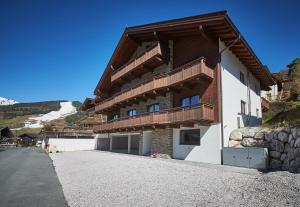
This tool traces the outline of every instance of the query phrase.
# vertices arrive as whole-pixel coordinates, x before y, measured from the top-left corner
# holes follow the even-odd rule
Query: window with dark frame
[[[244,85],[245,83],[245,77],[243,73],[241,71],[240,74],[240,80]]]
[[[137,109],[131,109],[127,111],[127,115],[131,117],[134,116],[136,116],[137,115],[136,110]]]
[[[151,113],[151,112],[155,112],[160,111],[160,107],[159,103],[155,103],[155,104],[148,105],[147,110],[147,111]]]
[[[180,130],[180,145],[200,145],[200,129],[190,129],[188,130]]]
[[[114,114],[113,116],[113,120],[115,120],[119,119],[119,115],[118,114]]]
[[[181,100],[181,107],[186,107],[198,105],[200,104],[200,95],[193,95],[195,96],[186,97]]]
[[[241,114],[246,114],[246,102],[242,101],[241,102]]]

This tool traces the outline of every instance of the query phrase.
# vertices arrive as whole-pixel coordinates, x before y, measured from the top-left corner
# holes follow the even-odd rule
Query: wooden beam
[[[139,46],[141,46],[141,42],[136,38],[135,38],[132,36],[128,34],[126,36],[128,40],[129,40]]]
[[[209,39],[204,30],[202,25],[199,26],[199,31],[202,37],[207,40]]]

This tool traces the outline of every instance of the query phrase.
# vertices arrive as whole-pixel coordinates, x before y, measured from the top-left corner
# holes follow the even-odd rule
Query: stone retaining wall
[[[300,172],[300,127],[287,128],[269,129],[257,127],[248,127],[244,128],[237,129],[231,132],[229,142],[229,147],[263,147],[268,148],[269,152],[269,168],[274,169],[288,170],[292,172]]]

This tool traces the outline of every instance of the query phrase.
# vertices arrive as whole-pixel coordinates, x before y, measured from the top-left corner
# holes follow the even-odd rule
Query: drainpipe
[[[220,102],[219,107],[220,105],[220,112],[221,130],[221,165],[223,165],[223,158],[224,140],[224,131],[223,114],[223,96],[222,79],[222,69],[221,65],[222,53],[226,51],[228,49],[234,45],[241,39],[241,35],[239,34],[237,38],[234,40],[226,47],[221,50],[218,55],[218,68],[220,75],[219,74],[220,82],[219,80],[220,88],[220,99],[219,97]],[[219,41],[220,43],[220,38]]]

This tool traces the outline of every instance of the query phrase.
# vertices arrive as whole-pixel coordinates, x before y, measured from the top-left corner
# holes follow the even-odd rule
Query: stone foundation
[[[274,169],[288,170],[292,172],[300,172],[300,127],[286,128],[281,128],[272,130],[268,129],[264,129],[259,127],[248,127],[235,130],[230,134],[229,147],[263,147],[268,148],[269,154],[269,168]]]
[[[158,153],[161,154],[166,154],[172,157],[173,149],[173,129],[171,128],[168,128],[164,129],[156,129],[152,131],[151,153],[152,154]]]

